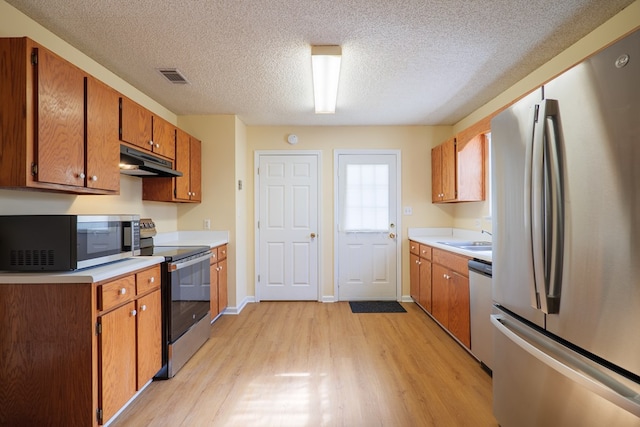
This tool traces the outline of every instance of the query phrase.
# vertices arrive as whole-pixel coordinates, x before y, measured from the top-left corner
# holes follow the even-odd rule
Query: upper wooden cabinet
[[[201,142],[180,129],[177,129],[176,136],[176,148],[175,169],[183,173],[183,176],[173,178],[165,177],[143,178],[143,200],[174,202],[189,202],[196,203],[201,202]]]
[[[119,128],[120,140],[165,157],[172,160],[175,159],[175,149],[176,127],[165,120],[155,115],[145,108],[126,97],[120,96],[120,124]]]
[[[485,200],[485,175],[484,171],[485,163],[484,134],[480,134],[469,139],[457,137],[448,140],[438,146],[433,148],[431,153],[432,173],[432,203],[475,201]]]
[[[87,151],[86,155],[87,173],[87,187],[119,192],[120,178],[120,172],[117,166],[120,158],[119,141],[117,128],[119,118],[118,103],[119,93],[108,86],[88,75],[86,82],[86,131]]]
[[[28,188],[76,193],[105,194],[117,194],[119,187],[118,162],[111,159],[118,158],[118,144],[110,145],[110,134],[108,128],[104,128],[112,118],[113,112],[101,107],[101,98],[104,94],[96,81],[81,70],[28,38],[0,38],[0,56],[2,63],[0,70],[0,116],[1,132],[0,167],[0,187]],[[87,120],[87,115],[98,109],[104,116],[104,120]]]
[[[184,176],[176,178],[176,198],[185,201],[201,201],[201,141],[197,140],[178,128],[177,137],[176,169],[182,172]]]
[[[432,202],[454,201],[456,197],[456,138],[452,138],[433,148],[431,153],[432,171]]]

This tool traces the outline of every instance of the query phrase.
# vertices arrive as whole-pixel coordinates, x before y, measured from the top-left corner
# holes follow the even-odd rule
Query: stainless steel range
[[[162,295],[163,367],[155,378],[160,379],[172,378],[187,362],[200,347],[208,340],[210,331],[210,264],[211,252],[208,246],[153,246],[142,249],[142,255],[165,256],[165,261],[162,265]]]

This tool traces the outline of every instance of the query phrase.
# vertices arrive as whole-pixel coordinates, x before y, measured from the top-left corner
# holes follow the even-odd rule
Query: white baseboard
[[[246,305],[250,303],[255,303],[255,297],[253,296],[247,296],[241,301],[239,305],[234,307],[228,306],[224,311],[222,314],[227,315],[239,315]]]

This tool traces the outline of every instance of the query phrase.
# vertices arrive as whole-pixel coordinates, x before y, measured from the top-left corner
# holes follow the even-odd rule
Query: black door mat
[[[401,313],[406,311],[401,304],[396,301],[351,301],[349,303],[353,314],[354,313]]]

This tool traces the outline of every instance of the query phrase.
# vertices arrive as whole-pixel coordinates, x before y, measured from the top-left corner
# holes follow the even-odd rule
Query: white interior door
[[[257,300],[318,300],[318,218],[319,214],[318,191],[318,155],[282,154],[259,154],[257,179],[259,183],[258,206],[258,269]]]
[[[397,222],[397,198],[399,191],[399,179],[397,175],[399,168],[399,153],[372,154],[338,154],[337,199],[336,203],[338,292],[339,300],[399,300],[397,271],[398,259],[397,236],[399,228]]]

